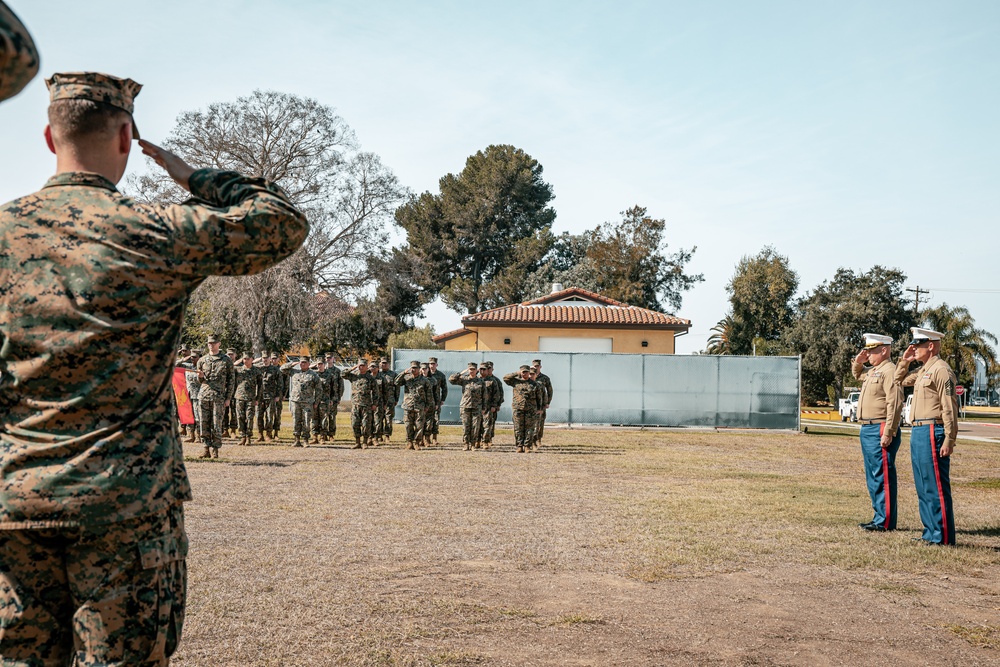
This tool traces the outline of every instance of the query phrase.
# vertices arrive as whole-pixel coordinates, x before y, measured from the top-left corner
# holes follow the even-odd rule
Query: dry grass
[[[920,528],[905,444],[899,455],[901,530],[889,535],[867,535],[855,525],[871,517],[856,439],[830,435],[639,430],[549,429],[542,453],[516,454],[508,443],[489,452],[462,452],[458,428],[445,427],[442,447],[411,453],[393,445],[365,451],[349,450],[349,428],[343,416],[335,446],[294,449],[286,446],[224,447],[220,461],[188,461],[196,498],[187,508],[191,549],[188,620],[176,665],[311,665],[886,664],[940,656],[948,663],[989,664],[1000,619],[1000,516],[996,505],[997,446],[962,442],[952,466],[960,546],[934,549],[910,542]],[[876,658],[863,646],[876,639],[888,648]],[[963,634],[953,628],[987,628],[990,634]],[[895,619],[892,624],[864,622],[881,614]],[[510,443],[511,431],[500,429],[498,439]]]

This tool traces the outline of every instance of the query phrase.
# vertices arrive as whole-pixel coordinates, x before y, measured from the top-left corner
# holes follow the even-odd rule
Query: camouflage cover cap
[[[202,355],[203,351],[199,348],[191,349],[191,353],[198,356]]]
[[[532,361],[532,365],[539,366],[537,365],[541,365],[541,361],[540,359],[536,359]]]
[[[419,368],[421,365],[420,361],[414,360],[410,362],[410,367],[413,368]]]
[[[120,109],[132,115],[134,108],[134,98],[140,92],[142,85],[130,79],[122,79],[102,73],[90,72],[74,72],[70,73],[57,73],[45,81],[50,93],[50,102],[66,99],[82,99],[105,103]],[[133,134],[135,139],[141,138],[133,117]]]
[[[276,360],[280,358],[278,354],[276,353],[272,353],[270,356],[271,359],[276,359]]]
[[[0,0],[0,101],[10,98],[20,92],[37,73],[39,68],[39,55],[30,35],[25,27],[8,7]]]
[[[237,352],[236,349],[232,348],[228,348],[226,353],[229,354],[234,354],[234,356]]]
[[[494,367],[494,363],[491,361],[485,361],[484,363],[487,367],[491,369]]]
[[[520,367],[520,371],[523,372],[532,370],[530,366],[526,365],[521,365]]]
[[[488,369],[491,367],[485,362],[479,364],[479,368],[482,369]]]
[[[247,359],[253,360],[254,358],[252,352],[248,351],[244,353],[242,357],[244,360]]]
[[[359,358],[357,362],[358,365],[368,366],[368,362],[367,359],[363,358]]]
[[[387,358],[386,360],[384,357],[379,359],[379,363],[381,364],[385,364],[389,363]]]
[[[219,339],[216,335],[212,334],[207,337],[207,343],[220,343]]]
[[[302,355],[298,358],[300,362],[309,362],[311,359],[309,355]]]
[[[425,362],[423,363],[421,363],[421,368],[428,368],[429,370],[429,363]]]
[[[476,362],[469,362],[467,365],[469,369],[477,368],[477,366]]]
[[[438,359],[435,357],[429,357],[428,362],[429,363],[438,363]]]

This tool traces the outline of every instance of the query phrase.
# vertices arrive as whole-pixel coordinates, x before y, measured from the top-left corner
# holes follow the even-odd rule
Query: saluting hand
[[[915,348],[911,343],[906,349],[902,357],[903,361],[909,362],[913,361],[916,357],[915,352]]]
[[[142,149],[143,154],[151,158],[179,185],[186,190],[190,191],[189,180],[195,169],[189,165],[181,158],[175,154],[150,142],[140,139],[138,143]]]

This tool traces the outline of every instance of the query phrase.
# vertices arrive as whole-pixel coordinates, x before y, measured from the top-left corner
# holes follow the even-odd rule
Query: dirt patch
[[[335,448],[225,447],[218,462],[188,461],[196,498],[187,507],[191,551],[188,618],[176,665],[799,665],[998,664],[997,629],[1000,625],[1000,522],[993,487],[973,482],[998,477],[996,445],[962,442],[952,466],[960,546],[936,549],[912,542],[920,526],[905,451],[900,453],[900,531],[886,535],[867,535],[855,525],[870,513],[857,444],[844,438],[806,435],[552,430],[541,453],[462,452],[457,431],[447,428],[447,445],[419,453],[386,446],[364,451]]]

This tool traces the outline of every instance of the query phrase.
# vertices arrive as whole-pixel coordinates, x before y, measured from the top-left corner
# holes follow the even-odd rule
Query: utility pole
[[[906,291],[915,293],[915,304],[914,308],[915,320],[919,315],[919,309],[920,295],[930,293],[926,290],[921,290],[919,285],[914,289],[910,288],[906,288]]]

